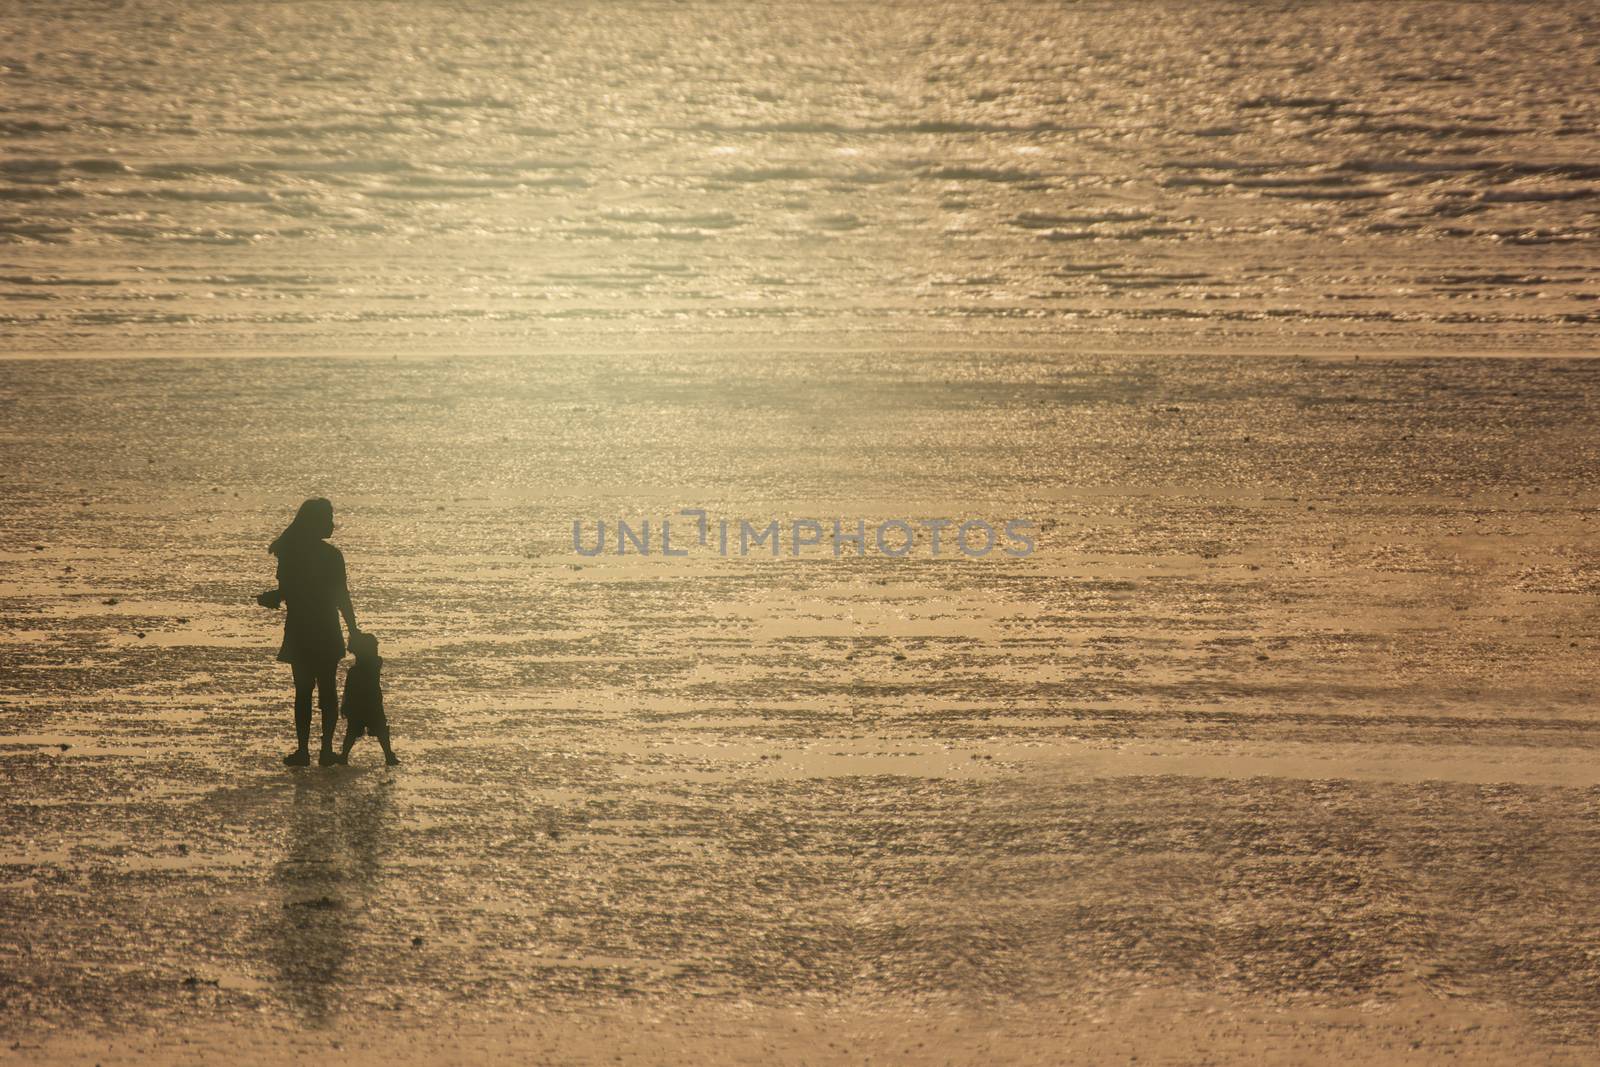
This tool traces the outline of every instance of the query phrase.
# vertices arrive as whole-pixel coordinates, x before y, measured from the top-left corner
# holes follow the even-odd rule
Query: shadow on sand
[[[382,836],[388,819],[393,778],[381,772],[343,769],[297,774],[287,808],[287,855],[273,869],[272,879],[281,911],[269,919],[265,957],[276,973],[282,997],[306,1023],[321,1025],[329,1022],[347,1006],[348,981],[341,981],[352,952],[358,949],[368,926],[368,912],[384,873]]]

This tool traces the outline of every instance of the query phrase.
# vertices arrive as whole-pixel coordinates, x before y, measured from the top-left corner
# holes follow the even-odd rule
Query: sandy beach
[[[282,1062],[310,1053],[404,1062],[508,1061],[651,1062],[1327,1062],[1403,1050],[1409,1062],[1578,1062],[1595,1022],[1597,724],[1593,716],[1594,426],[1600,370],[1587,361],[1184,358],[948,353],[903,367],[820,351],[780,362],[729,349],[643,366],[628,357],[15,361],[6,370],[3,689],[5,1030],[18,1062]],[[364,626],[382,635],[400,769],[359,748],[349,768],[287,772],[288,669],[271,661],[279,620],[250,601],[272,578],[264,544],[306,483],[333,496]],[[672,515],[685,506],[748,519],[1029,516],[1041,531],[1027,558],[817,555],[578,556],[570,522]]]

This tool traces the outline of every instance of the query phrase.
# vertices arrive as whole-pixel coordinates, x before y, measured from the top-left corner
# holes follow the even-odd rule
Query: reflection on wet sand
[[[340,976],[351,952],[369,928],[370,909],[377,898],[384,872],[384,830],[390,810],[391,775],[342,769],[331,772],[298,773],[287,806],[287,854],[273,869],[272,880],[280,899],[280,911],[267,915],[265,956],[278,977],[283,995],[303,1021],[320,1025],[330,1024],[347,1006]]]

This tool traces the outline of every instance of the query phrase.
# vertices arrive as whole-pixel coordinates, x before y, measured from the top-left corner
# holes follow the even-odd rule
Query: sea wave
[[[475,344],[515,343],[548,323],[670,330],[713,322],[836,331],[901,329],[908,321],[990,323],[993,330],[1068,330],[1079,323],[1219,324],[1238,337],[1415,337],[1420,345],[1585,343],[1600,290],[1600,70],[1570,46],[1593,29],[1584,0],[1550,0],[1535,19],[1500,25],[1467,0],[1421,5],[1173,5],[1146,19],[1108,5],[775,5],[742,1],[620,5],[598,20],[581,7],[512,0],[490,4],[327,5],[310,0],[220,7],[168,0],[22,5],[0,41],[0,133],[9,139],[0,167],[0,292],[13,316],[10,345],[178,346],[408,344],[441,323]]]

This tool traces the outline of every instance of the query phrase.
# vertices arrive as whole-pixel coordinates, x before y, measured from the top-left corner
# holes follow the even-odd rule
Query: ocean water
[[[1599,12],[1589,3],[445,3],[186,3],[152,0],[13,5],[0,40],[0,342],[7,351],[460,350],[723,334],[743,343],[1000,337],[1098,349],[1586,351],[1600,319]]]

